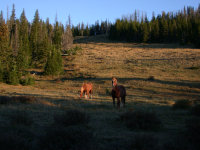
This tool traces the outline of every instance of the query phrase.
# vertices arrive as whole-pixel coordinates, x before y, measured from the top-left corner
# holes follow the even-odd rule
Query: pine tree
[[[161,42],[167,42],[168,40],[168,24],[166,18],[165,20],[166,15],[165,17],[165,12],[163,12],[162,15],[162,17],[160,21],[160,31],[159,29],[160,33],[159,32]]]
[[[63,72],[62,59],[61,55],[60,50],[59,50],[54,47],[53,47],[50,53],[49,54],[47,61],[44,68],[44,74],[47,75],[59,75]]]
[[[13,52],[13,56],[16,57],[17,57],[18,53],[19,45],[19,40],[18,29],[18,25],[16,20],[15,11],[15,5],[13,4],[12,14],[9,21],[9,25],[10,37],[10,46]]]
[[[89,28],[88,25],[88,23],[84,31],[84,36],[89,36],[90,34]]]
[[[9,33],[6,23],[5,25],[5,21],[3,17],[3,13],[1,10],[0,17],[0,61],[2,65],[3,70],[4,68],[8,68],[9,65],[8,65],[11,54],[11,51],[9,47]]]
[[[27,20],[25,15],[25,11],[23,9],[23,11],[20,18],[19,33],[19,52],[17,58],[17,65],[19,69],[19,70],[23,71],[25,69],[29,67],[30,63],[31,55],[29,43],[29,35],[28,31],[29,29],[28,24],[28,20]]]
[[[40,23],[39,14],[38,10],[36,10],[33,22],[31,27],[30,38],[30,48],[32,55],[32,64],[35,65],[39,60],[39,48],[41,40],[40,37],[41,26]]]
[[[6,81],[6,83],[10,84],[15,85],[19,84],[20,75],[17,69],[16,61],[15,61],[13,57],[13,61],[12,59],[9,65],[9,70],[8,70],[3,74],[5,74],[4,77]]]
[[[145,23],[143,25],[143,33],[142,42],[146,43],[149,39],[149,31],[148,33],[149,29],[148,31],[148,25],[149,24]]]
[[[57,50],[61,50],[62,42],[62,28],[59,24],[57,20],[54,26],[53,35],[53,41],[52,39],[53,43],[53,44]]]
[[[46,25],[48,37],[49,44],[52,45],[53,33],[53,26],[50,24],[49,19],[48,17],[46,20]]]

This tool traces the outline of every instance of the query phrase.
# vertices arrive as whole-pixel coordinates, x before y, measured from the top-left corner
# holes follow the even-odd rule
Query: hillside
[[[41,75],[42,70],[33,70],[37,73],[34,77],[36,80],[36,84],[32,86],[24,86],[20,85],[16,86],[0,83],[0,92],[1,96],[25,96],[35,100],[34,102],[23,103],[19,102],[4,104],[1,97],[0,106],[0,117],[1,127],[7,128],[9,123],[9,117],[18,112],[25,112],[32,120],[31,127],[27,129],[32,133],[29,138],[31,142],[25,142],[29,146],[37,142],[36,138],[45,134],[43,129],[51,125],[55,120],[55,116],[71,109],[78,109],[88,114],[90,119],[86,127],[92,134],[92,141],[88,140],[90,149],[130,149],[136,146],[133,142],[137,140],[146,144],[143,134],[151,139],[145,146],[153,145],[152,149],[168,149],[167,145],[171,144],[171,148],[177,148],[177,142],[181,143],[182,138],[179,142],[176,137],[182,137],[182,133],[185,129],[185,120],[189,119],[190,115],[187,110],[172,110],[173,104],[180,100],[187,100],[194,104],[199,103],[200,91],[200,49],[194,49],[170,44],[146,44],[124,43],[113,43],[101,36],[96,39],[88,39],[90,38],[76,40],[74,46],[78,46],[82,48],[76,55],[70,56],[63,56],[65,73],[63,75],[55,77]],[[129,129],[120,121],[120,115],[130,111],[146,111],[155,112],[158,116],[162,123],[162,128],[156,131],[152,130],[149,131]],[[111,83],[111,79],[113,76],[117,78],[119,83],[125,86],[127,90],[126,107],[119,110],[113,107],[110,92],[112,88]],[[81,85],[85,82],[93,82],[94,88],[93,99],[79,98]],[[33,149],[39,149],[40,147],[34,146]],[[49,138],[44,140],[52,142]],[[0,136],[0,142],[4,140]],[[184,148],[189,146],[182,144]],[[18,135],[24,140],[23,136]],[[159,140],[155,143],[154,139]]]

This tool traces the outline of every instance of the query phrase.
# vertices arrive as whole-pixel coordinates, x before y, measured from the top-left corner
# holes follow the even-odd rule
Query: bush
[[[20,84],[25,85],[23,86],[30,85],[34,85],[35,83],[35,79],[31,77],[27,77],[25,78],[20,80]]]
[[[176,101],[172,107],[174,108],[172,109],[189,109],[192,105],[192,101],[186,100],[179,100],[177,101]]]
[[[154,81],[155,79],[155,77],[154,76],[150,76],[146,79],[150,81]]]
[[[17,72],[14,70],[12,70],[8,72],[5,72],[5,76],[3,77],[7,80],[5,80],[7,84],[15,85],[19,84],[19,78]]]
[[[67,149],[76,150],[86,150],[91,149],[91,142],[93,139],[92,134],[87,128],[80,126],[61,127],[58,127],[54,126],[52,127],[51,127],[46,130],[46,134],[44,136],[43,135],[39,141],[39,146],[41,149],[56,150],[54,149],[65,150],[63,149],[69,150]]]
[[[111,96],[111,92],[107,87],[105,90],[105,94],[109,96]]]
[[[33,97],[29,96],[15,96],[11,97],[5,96],[0,96],[0,104],[5,104],[20,103],[33,103],[37,100]]]
[[[15,96],[11,97],[11,100],[16,103],[35,103],[36,101],[35,97],[29,96]]]
[[[190,113],[191,111],[191,114],[196,116],[200,116],[200,104],[199,104],[197,105],[196,105],[192,107]]]
[[[60,50],[53,49],[49,55],[47,61],[45,65],[44,72],[45,75],[60,75],[63,71],[62,59],[61,54],[59,51]]]
[[[3,68],[1,64],[1,60],[0,62],[0,82],[3,82]]]
[[[77,110],[67,110],[64,114],[60,115],[55,115],[54,118],[54,124],[57,124],[65,126],[76,125],[83,124],[87,124],[89,121],[89,116],[84,112]]]
[[[82,50],[82,48],[77,46],[74,48],[69,49],[63,52],[66,54],[69,55],[76,55],[78,51]]]
[[[186,136],[192,144],[194,144],[197,148],[198,150],[200,147],[199,143],[200,139],[200,118],[198,117],[193,117],[187,120],[186,121]]]
[[[21,149],[27,150],[32,148],[33,147],[33,143],[32,143],[34,138],[34,134],[31,132],[29,128],[22,126],[18,126],[12,127],[14,126],[11,126],[7,127],[1,127],[0,132],[0,146],[2,150],[23,150]]]
[[[0,104],[9,104],[11,102],[11,98],[7,96],[0,96]]]
[[[160,149],[165,150],[192,150],[190,149],[195,150],[192,147],[192,145],[190,143],[182,134],[178,133],[179,134],[172,135],[174,136],[170,135],[170,138],[168,137],[165,139],[162,145],[162,148]]]
[[[136,111],[129,111],[125,113],[120,116],[120,120],[125,123],[126,126],[131,129],[140,129],[144,130],[159,129],[161,126],[161,121],[154,112],[150,112]]]
[[[13,112],[9,117],[10,119],[10,124],[13,125],[20,125],[31,126],[33,122],[32,118],[25,112],[23,111],[17,111]]]
[[[141,150],[156,150],[160,149],[158,147],[158,139],[154,136],[150,134],[139,134],[135,135],[133,139],[131,141],[130,149]]]

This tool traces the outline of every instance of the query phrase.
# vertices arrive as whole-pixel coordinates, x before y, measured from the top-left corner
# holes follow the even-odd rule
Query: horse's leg
[[[123,107],[125,107],[125,96],[121,98],[122,106]]]
[[[90,93],[87,89],[87,94],[89,100],[90,97],[89,93]]]
[[[115,97],[113,95],[112,99],[113,97],[113,105],[115,108]]]
[[[120,108],[120,97],[118,97],[117,100],[117,107]]]
[[[87,99],[87,93],[85,92],[84,91],[85,95],[85,99]]]
[[[89,93],[90,93],[91,100],[92,98],[92,90],[91,89]]]

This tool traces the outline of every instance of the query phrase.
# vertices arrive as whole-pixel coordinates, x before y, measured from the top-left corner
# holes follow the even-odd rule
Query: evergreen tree
[[[31,55],[29,43],[29,35],[28,31],[29,29],[28,24],[28,20],[27,20],[25,15],[25,11],[23,9],[23,11],[20,18],[19,33],[19,52],[17,58],[17,65],[19,69],[19,70],[23,71],[25,69],[29,67],[30,63]]]
[[[43,66],[44,63],[46,63],[49,51],[50,51],[52,43],[51,45],[51,42],[49,40],[47,28],[45,23],[43,21],[41,24],[41,29],[40,34],[41,32],[40,36],[40,40],[38,48],[38,56],[39,64]]]
[[[89,28],[88,25],[87,25],[84,31],[84,36],[89,36],[90,34]]]
[[[60,50],[59,50],[54,47],[53,47],[50,53],[49,54],[47,61],[45,65],[44,70],[45,75],[59,75],[63,72],[62,59],[61,55]]]
[[[3,67],[0,61],[0,82],[3,82],[3,79],[4,73]]]
[[[58,22],[57,20],[54,26],[53,35],[53,41],[52,39],[53,43],[53,44],[57,50],[61,50],[62,44],[62,26],[60,26]]]
[[[38,10],[36,10],[33,22],[31,27],[30,38],[30,48],[32,55],[32,64],[36,65],[35,64],[39,61],[39,48],[41,40],[40,37],[41,26],[40,23],[39,14]]]
[[[10,84],[15,85],[19,84],[20,75],[17,69],[16,61],[15,60],[11,60],[10,64],[9,65],[9,70],[6,70],[4,74],[4,77],[6,81],[6,83]]]
[[[160,27],[159,26],[160,30],[159,31],[161,32],[159,33],[161,42],[167,42],[168,40],[168,24],[166,18],[165,20],[166,15],[165,17],[165,12],[162,13],[162,18],[160,20],[160,25],[159,23]]]
[[[15,56],[16,58],[18,54],[19,44],[18,29],[18,25],[16,21],[15,10],[15,5],[13,4],[12,14],[9,21],[9,25],[10,37],[10,46],[12,50],[14,58]]]
[[[48,36],[48,40],[50,44],[52,44],[53,34],[53,26],[50,24],[49,19],[50,18],[47,18],[46,23],[47,32]]]
[[[11,51],[9,47],[9,33],[6,23],[5,25],[5,21],[3,17],[3,13],[1,10],[0,17],[0,61],[2,65],[3,70],[4,68],[8,68],[9,64],[8,66],[10,55],[11,55]]]

